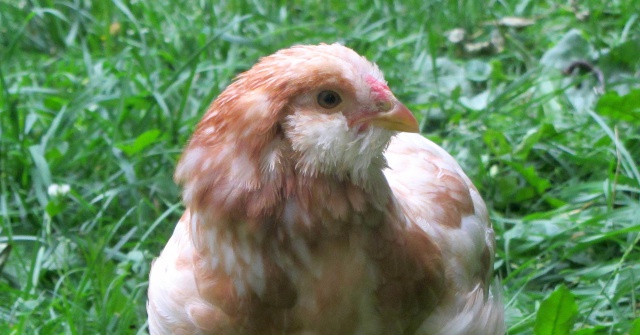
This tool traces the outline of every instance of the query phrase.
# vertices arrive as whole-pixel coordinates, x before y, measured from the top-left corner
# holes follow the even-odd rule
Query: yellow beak
[[[372,125],[389,130],[404,132],[408,132],[419,133],[419,126],[416,119],[408,108],[398,101],[396,101],[394,108],[386,112],[377,114],[369,119],[367,121]]]

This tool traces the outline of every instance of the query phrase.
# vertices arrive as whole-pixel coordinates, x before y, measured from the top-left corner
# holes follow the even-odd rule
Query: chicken
[[[504,334],[503,307],[499,292],[490,286],[495,248],[494,235],[482,197],[454,159],[440,147],[419,135],[416,118],[391,92],[377,67],[345,46],[325,45],[295,46],[264,58],[237,79],[215,100],[197,126],[177,166],[174,179],[183,186],[183,199],[186,209],[161,255],[154,261],[150,274],[147,309],[150,334],[295,334],[300,335],[385,334],[457,335]]]

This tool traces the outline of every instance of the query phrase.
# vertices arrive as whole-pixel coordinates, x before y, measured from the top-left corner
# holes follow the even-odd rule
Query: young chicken
[[[150,274],[148,310],[150,334],[274,334],[327,335],[354,334],[489,335],[504,334],[503,305],[498,295],[490,292],[495,243],[484,200],[453,158],[442,149],[418,134],[418,123],[409,110],[393,96],[378,68],[347,47],[337,45],[295,46],[264,58],[234,81],[210,106],[195,131],[177,167],[175,177],[182,186],[186,210],[164,250],[154,263]]]

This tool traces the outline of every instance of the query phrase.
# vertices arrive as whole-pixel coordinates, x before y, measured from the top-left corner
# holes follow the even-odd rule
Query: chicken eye
[[[342,100],[340,96],[337,92],[329,90],[326,90],[319,93],[317,99],[318,104],[322,107],[326,109],[330,109],[335,107],[340,104]]]

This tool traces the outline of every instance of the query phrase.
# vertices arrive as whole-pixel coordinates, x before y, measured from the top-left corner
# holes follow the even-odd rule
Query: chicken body
[[[153,264],[150,276],[148,309],[150,334],[292,334],[309,335],[350,334],[491,335],[504,334],[502,301],[489,291],[494,255],[494,238],[484,201],[454,159],[442,149],[422,136],[397,131],[417,131],[417,123],[409,111],[393,96],[377,67],[341,45],[297,46],[265,58],[242,75],[215,100],[199,124],[176,170],[176,180],[184,186],[183,198],[187,208],[165,248]]]

